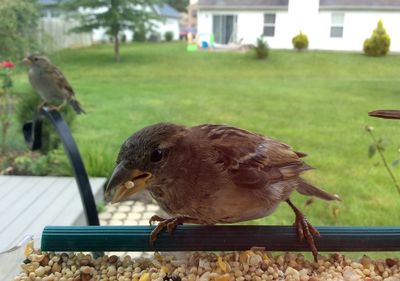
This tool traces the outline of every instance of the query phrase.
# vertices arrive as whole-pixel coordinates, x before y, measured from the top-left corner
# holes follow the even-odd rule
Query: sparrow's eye
[[[150,160],[153,162],[158,162],[162,159],[163,155],[163,154],[162,150],[158,149],[156,149],[151,153]]]

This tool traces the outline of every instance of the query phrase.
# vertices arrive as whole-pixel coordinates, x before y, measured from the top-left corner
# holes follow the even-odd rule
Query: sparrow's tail
[[[76,112],[77,114],[86,113],[83,109],[79,102],[74,98],[70,99],[69,102],[70,104]]]
[[[341,201],[340,197],[337,194],[333,195],[318,188],[308,183],[304,180],[303,179],[299,179],[298,184],[297,191],[301,194],[305,195],[318,197],[318,198],[326,200],[336,200]]]

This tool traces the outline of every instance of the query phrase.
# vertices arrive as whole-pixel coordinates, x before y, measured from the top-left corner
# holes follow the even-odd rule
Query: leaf
[[[376,146],[375,144],[371,144],[369,145],[368,154],[369,158],[371,158],[375,155],[376,151]]]
[[[400,159],[395,159],[397,160],[394,160],[391,164],[392,167],[397,167],[400,163]]]

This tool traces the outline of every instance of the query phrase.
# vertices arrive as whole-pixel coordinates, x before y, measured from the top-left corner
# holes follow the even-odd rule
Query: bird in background
[[[368,113],[369,116],[381,118],[388,119],[400,119],[400,110],[375,110],[377,111],[372,111]]]
[[[80,104],[77,100],[73,89],[61,71],[55,66],[51,62],[46,56],[35,54],[30,54],[22,61],[29,66],[29,80],[33,88],[44,101],[38,106],[41,107],[49,102],[56,102],[61,104],[52,108],[58,111],[68,103],[72,106],[76,113],[80,114],[85,112]]]
[[[206,124],[189,128],[169,123],[161,123],[146,127],[135,133],[122,144],[113,173],[106,189],[105,199],[113,203],[129,200],[133,194],[146,188],[163,210],[172,217],[167,219],[154,215],[149,223],[160,222],[150,235],[150,243],[154,244],[159,232],[165,229],[172,231],[179,225],[185,223],[212,225],[219,223],[233,223],[256,219],[270,215],[281,202],[287,202],[295,214],[295,224],[299,239],[306,239],[316,260],[318,252],[313,238],[320,235],[288,197],[295,191],[304,195],[317,197],[326,200],[340,200],[338,196],[330,194],[308,183],[299,176],[312,168],[301,159],[306,154],[292,150],[289,146],[271,138],[231,126]]]

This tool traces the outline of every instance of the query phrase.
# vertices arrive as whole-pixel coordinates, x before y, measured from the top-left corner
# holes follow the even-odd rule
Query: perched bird
[[[319,189],[300,178],[300,174],[312,168],[301,160],[306,154],[292,150],[289,146],[271,138],[231,126],[206,124],[189,128],[169,123],[161,123],[146,127],[135,133],[124,142],[119,153],[114,170],[106,190],[106,200],[114,203],[128,200],[132,194],[146,188],[164,211],[173,217],[168,220],[154,215],[149,222],[160,222],[151,234],[150,242],[154,243],[159,232],[166,228],[171,232],[178,224],[187,223],[210,225],[221,223],[233,223],[260,218],[271,214],[282,201],[286,201],[295,213],[297,233],[300,239],[306,238],[316,259],[317,253],[313,236],[319,236],[318,231],[308,223],[304,216],[289,199],[290,194],[296,190],[301,194],[318,197],[325,200],[338,200],[339,198]]]
[[[63,102],[54,109],[59,110],[69,102],[69,103],[78,114],[85,112],[77,100],[73,89],[61,71],[57,67],[52,64],[48,58],[42,55],[32,54],[25,58],[23,62],[29,66],[29,79],[32,86],[44,101],[39,107],[43,106],[46,102]]]
[[[400,110],[377,110],[375,111],[369,112],[368,115],[374,117],[389,119],[400,119]]]

